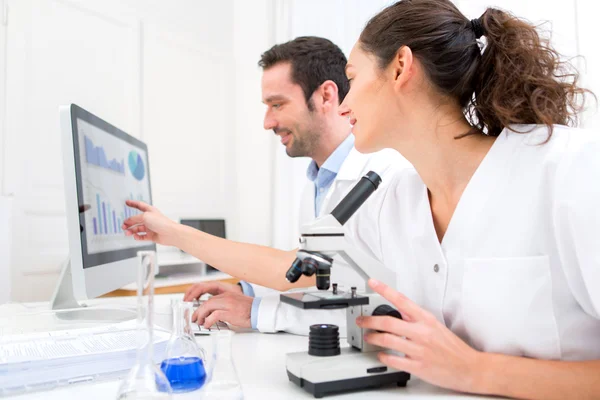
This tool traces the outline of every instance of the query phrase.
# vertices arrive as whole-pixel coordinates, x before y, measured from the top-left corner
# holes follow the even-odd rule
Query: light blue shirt
[[[307,170],[307,178],[315,184],[315,217],[318,216],[324,199],[328,191],[336,177],[343,163],[352,149],[355,141],[354,137],[351,133],[329,157],[321,167],[320,169],[314,160],[311,161]]]
[[[336,177],[342,165],[354,146],[355,138],[351,133],[336,149],[319,169],[314,160],[310,162],[307,171],[307,177],[315,184],[315,192],[314,205],[315,217],[317,217],[321,208],[323,200]],[[261,297],[255,297],[254,291],[251,285],[244,281],[240,281],[243,293],[248,296],[254,297],[251,310],[251,325],[252,329],[257,330],[257,325],[258,313],[261,300]]]
[[[243,294],[247,296],[254,297],[251,309],[251,325],[252,329],[257,330],[257,324],[258,312],[261,299],[260,297],[256,297],[252,286],[248,283],[244,281],[239,281],[242,288]]]

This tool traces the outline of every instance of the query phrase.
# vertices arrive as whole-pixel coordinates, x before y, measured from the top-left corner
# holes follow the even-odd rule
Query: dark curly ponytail
[[[531,24],[501,10],[490,8],[477,20],[469,20],[448,0],[402,0],[383,10],[368,22],[359,39],[361,48],[377,57],[380,68],[385,68],[402,46],[408,46],[424,68],[425,73],[442,94],[454,99],[462,108],[474,129],[471,133],[480,132],[498,136],[504,127],[514,124],[542,124],[548,126],[551,135],[553,124],[575,125],[577,113],[583,108],[585,90],[577,86],[578,75],[569,62],[560,60],[559,55]],[[477,40],[483,34],[487,43],[482,53],[481,43]]]

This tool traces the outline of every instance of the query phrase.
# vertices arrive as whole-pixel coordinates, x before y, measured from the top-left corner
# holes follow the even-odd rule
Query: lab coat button
[[[439,272],[439,265],[437,264],[435,264],[433,268],[434,272],[437,273]]]

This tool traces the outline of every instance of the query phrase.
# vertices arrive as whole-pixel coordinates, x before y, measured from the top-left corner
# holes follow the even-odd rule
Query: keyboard
[[[194,323],[191,324],[193,335],[207,335],[216,330],[231,330],[228,324],[219,320],[218,322],[214,324],[210,327],[199,326],[198,324]],[[212,296],[204,294],[201,298],[194,301],[194,310]]]
[[[214,331],[226,330],[230,330],[230,328],[228,324],[224,322],[220,321],[217,322],[210,327],[199,326],[198,324],[193,323],[191,324],[192,332],[195,335],[207,335]]]

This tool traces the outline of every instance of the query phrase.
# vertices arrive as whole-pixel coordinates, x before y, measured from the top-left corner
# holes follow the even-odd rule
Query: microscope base
[[[371,388],[375,388],[386,385],[397,383],[397,387],[405,387],[409,379],[406,377],[407,373],[403,372],[398,372],[391,374],[338,381],[328,382],[313,383],[297,377],[288,371],[288,376],[290,381],[303,388],[316,398],[321,398],[328,395]]]
[[[377,358],[377,352],[371,352],[363,353],[353,348],[343,348],[340,355],[328,357],[311,356],[307,352],[291,353],[287,354],[286,367],[289,380],[310,393],[317,399],[327,395],[379,387],[385,385],[396,384],[401,387],[406,386],[411,374],[389,368],[379,362]]]

